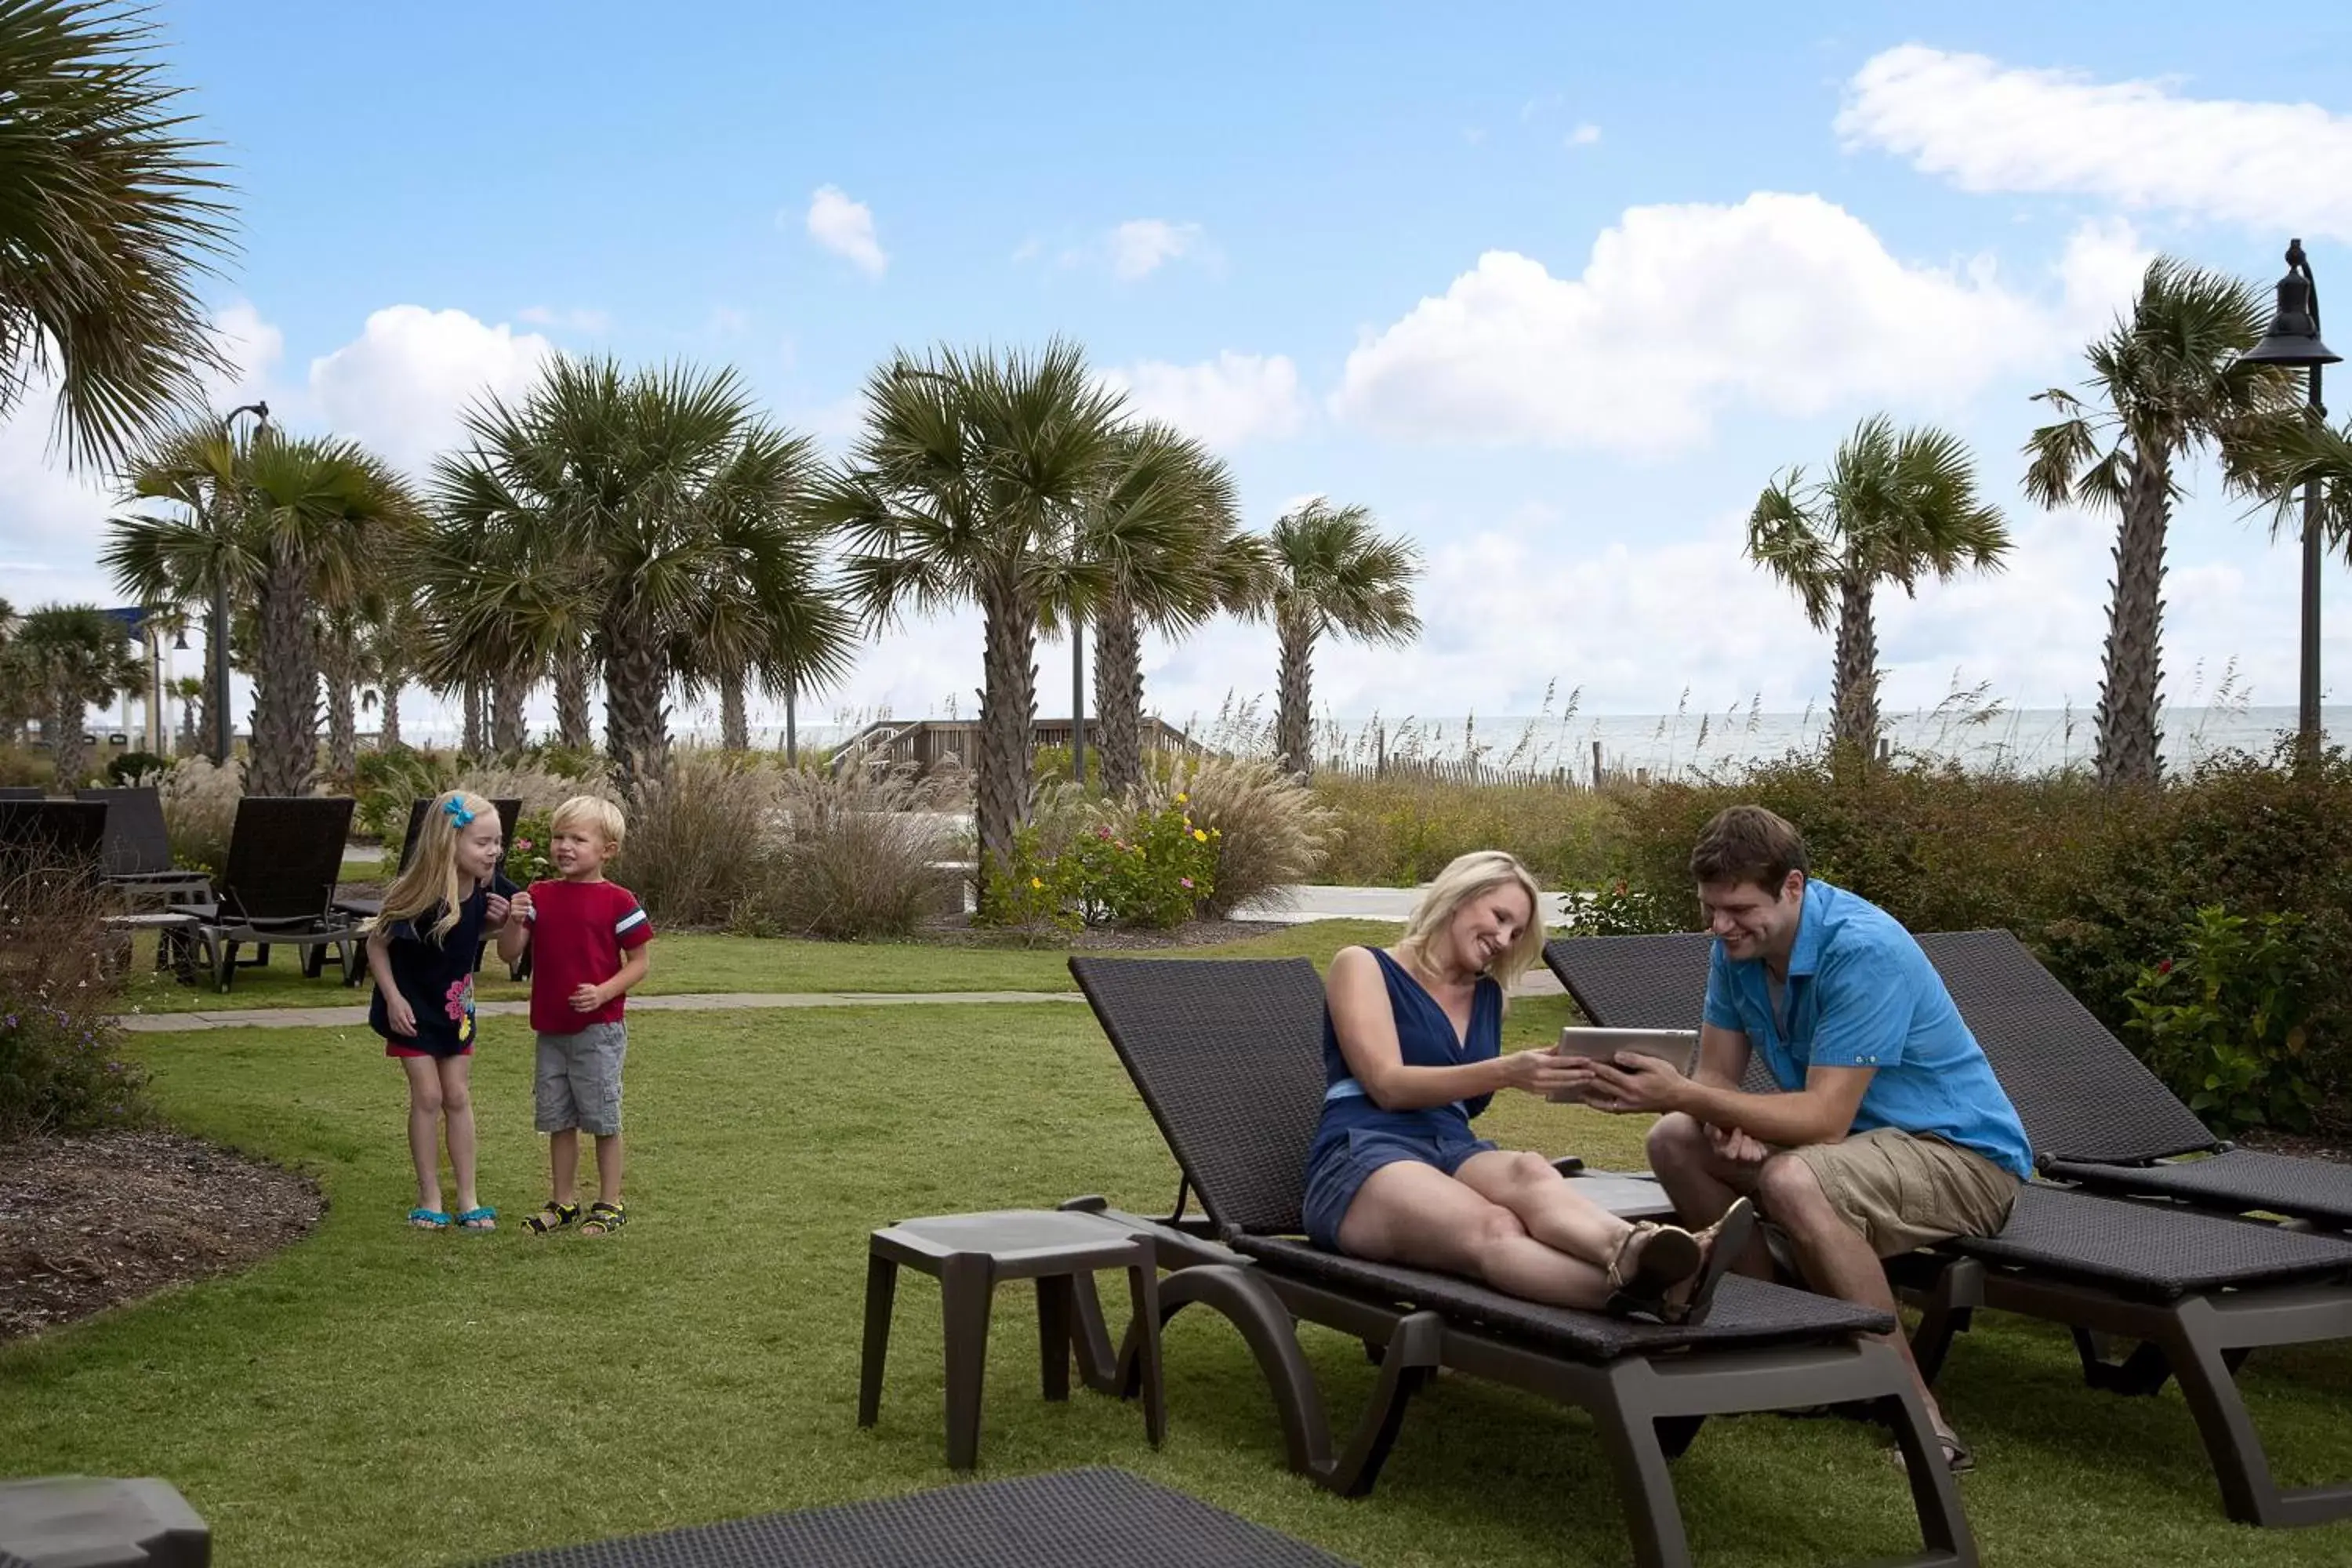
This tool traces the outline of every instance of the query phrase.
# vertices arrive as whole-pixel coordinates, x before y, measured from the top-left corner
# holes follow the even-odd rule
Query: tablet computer
[[[1687,1071],[1699,1039],[1696,1030],[1652,1029],[1568,1026],[1562,1028],[1555,1054],[1607,1061],[1622,1052],[1633,1052],[1657,1058],[1673,1065],[1678,1070]],[[1555,1103],[1583,1103],[1582,1094],[1575,1090],[1556,1090],[1547,1097]]]

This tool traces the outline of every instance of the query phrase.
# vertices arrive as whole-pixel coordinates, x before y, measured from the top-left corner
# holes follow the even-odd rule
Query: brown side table
[[[1109,1268],[1127,1270],[1139,1346],[1139,1363],[1147,1437],[1156,1447],[1164,1436],[1165,1414],[1160,1350],[1157,1265],[1151,1238],[1095,1215],[1077,1212],[1016,1210],[915,1218],[871,1234],[858,1418],[861,1427],[877,1421],[898,1268],[903,1264],[940,1279],[942,1294],[946,1368],[947,1454],[950,1468],[970,1468],[976,1463],[982,1396],[992,1295],[998,1282],[1024,1279],[1036,1281],[1042,1381],[1046,1400],[1068,1398],[1076,1279]]]

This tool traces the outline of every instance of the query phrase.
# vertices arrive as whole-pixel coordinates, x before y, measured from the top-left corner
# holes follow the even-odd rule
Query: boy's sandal
[[[488,1206],[478,1206],[456,1215],[456,1223],[458,1227],[473,1231],[488,1231],[495,1229],[496,1209]]]
[[[618,1229],[625,1223],[625,1215],[622,1205],[599,1201],[591,1205],[580,1225],[580,1234],[584,1237],[602,1237]]]
[[[451,1222],[450,1215],[443,1211],[418,1206],[410,1210],[407,1215],[407,1222],[412,1227],[435,1230],[449,1228]]]
[[[551,1199],[543,1206],[541,1210],[527,1217],[522,1223],[525,1228],[532,1234],[548,1234],[570,1227],[581,1220],[580,1205],[562,1205]]]
[[[1708,1315],[1718,1286],[1751,1242],[1759,1218],[1749,1198],[1739,1197],[1714,1225],[1700,1232],[1696,1238],[1703,1247],[1705,1261],[1689,1293],[1680,1300],[1668,1303],[1668,1321],[1692,1326],[1702,1324]]]
[[[1666,1300],[1666,1290],[1699,1272],[1703,1258],[1697,1237],[1679,1227],[1636,1220],[1618,1246],[1605,1268],[1606,1279],[1612,1291],[1603,1310],[1613,1315],[1644,1314],[1664,1321],[1675,1309]],[[1628,1253],[1634,1251],[1637,1241],[1640,1245],[1630,1273],[1625,1267]]]

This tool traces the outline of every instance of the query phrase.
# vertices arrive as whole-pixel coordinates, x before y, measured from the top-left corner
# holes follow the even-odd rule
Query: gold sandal
[[[1700,1272],[1704,1259],[1698,1238],[1682,1227],[1636,1220],[1620,1241],[1604,1271],[1612,1293],[1602,1310],[1613,1315],[1645,1314],[1662,1321],[1678,1321],[1680,1309],[1666,1300],[1666,1290]],[[1625,1258],[1638,1238],[1641,1245],[1630,1275],[1624,1268]]]

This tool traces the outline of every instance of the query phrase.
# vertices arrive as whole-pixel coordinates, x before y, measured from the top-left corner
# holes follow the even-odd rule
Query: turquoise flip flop
[[[478,1206],[457,1215],[455,1224],[461,1228],[473,1231],[488,1231],[495,1229],[496,1209],[488,1206]]]
[[[452,1224],[450,1215],[445,1212],[418,1206],[408,1212],[407,1223],[415,1228],[436,1229],[446,1229]]]

